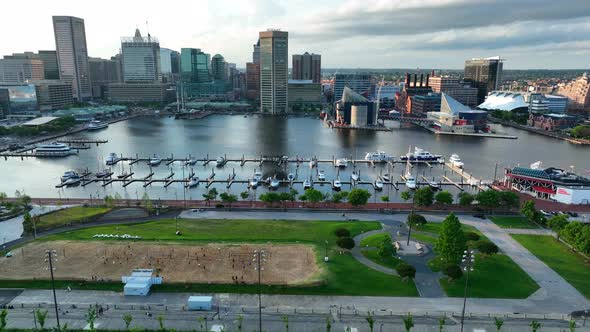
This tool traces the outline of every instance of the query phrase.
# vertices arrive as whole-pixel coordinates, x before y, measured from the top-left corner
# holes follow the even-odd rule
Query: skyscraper
[[[57,57],[57,52],[53,50],[38,50],[38,57],[43,61],[44,67],[45,79],[50,80],[60,79],[59,72],[59,67]]]
[[[258,64],[259,62],[260,64],[260,39],[258,39],[257,43],[253,45],[252,63]]]
[[[88,60],[88,54],[86,40],[84,19],[68,16],[53,16],[53,23],[59,69],[59,74],[61,79],[72,84],[73,97],[79,101],[92,97]]]
[[[500,57],[484,58],[475,58],[465,61],[464,80],[469,83],[474,87],[478,89],[478,104],[483,102],[488,93],[498,89],[501,84],[501,77],[503,64]]]
[[[121,37],[121,46],[123,66],[123,77],[124,81],[129,83],[136,82],[153,82],[161,80],[160,57],[160,48],[158,40],[149,34],[147,37],[142,37],[139,29],[136,29],[134,37]]]
[[[320,83],[321,79],[321,55],[317,54],[310,54],[306,51],[303,55],[299,54],[292,55],[292,79],[297,80],[311,80],[315,83]]]
[[[212,59],[211,62],[211,67],[212,75],[214,80],[227,80],[228,75],[227,72],[226,67],[226,63],[223,56],[219,54],[215,54]]]
[[[359,94],[369,94],[371,87],[371,74],[354,73],[352,74],[335,74],[334,83],[334,101],[337,101],[341,99],[345,87],[351,88],[355,92]]]
[[[211,82],[210,55],[201,51],[201,49],[187,48],[181,48],[181,74],[183,82],[192,82],[196,83]]]
[[[5,57],[4,59],[0,59],[0,83],[21,84],[31,80],[42,80],[44,77],[44,68],[42,60],[31,58],[13,58]]]
[[[288,32],[270,29],[259,33],[260,45],[260,89],[261,111],[274,114],[287,112],[288,106],[287,91],[288,85]]]

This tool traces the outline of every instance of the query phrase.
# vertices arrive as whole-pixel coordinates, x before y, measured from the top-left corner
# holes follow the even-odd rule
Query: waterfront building
[[[211,75],[210,62],[211,64],[210,54],[202,52],[201,49],[189,48],[181,48],[181,77],[183,82],[202,83],[211,81]]]
[[[340,100],[343,94],[344,88],[347,87],[360,94],[364,94],[368,97],[371,91],[371,74],[361,74],[357,73],[349,74],[340,74],[336,73],[334,77],[334,86],[333,90],[334,92],[334,100]]]
[[[441,94],[431,92],[427,94],[417,94],[410,97],[408,105],[407,112],[414,116],[423,117],[427,116],[427,112],[439,112],[441,105]]]
[[[427,95],[432,93],[432,89],[429,85],[430,74],[427,74],[424,80],[424,74],[420,74],[420,79],[418,82],[418,77],[415,73],[412,81],[409,73],[406,73],[404,85],[402,91],[395,96],[395,108],[401,113],[408,114],[412,114],[420,116],[425,116],[424,109],[429,109],[425,112],[432,111],[439,111],[436,107],[436,95],[440,98],[440,93],[430,97],[422,99],[417,101],[418,105],[414,114],[412,107],[413,102],[412,97],[422,95]],[[440,99],[438,105],[440,106]]]
[[[260,63],[246,63],[246,96],[248,99],[252,99],[259,103],[260,93]]]
[[[39,109],[35,85],[33,84],[4,84],[0,83],[0,108],[2,111],[2,117],[36,117],[39,113]]]
[[[0,83],[18,84],[25,83],[31,80],[42,80],[44,77],[44,68],[42,60],[30,58],[5,58],[0,60]]]
[[[479,105],[478,108],[483,110],[492,111],[500,110],[503,111],[528,111],[529,107],[529,102],[525,100],[525,95],[519,92],[493,91],[487,97],[484,102]]]
[[[30,82],[35,85],[37,98],[40,111],[45,111],[58,110],[70,106],[74,103],[71,84],[60,80],[42,80]]]
[[[559,87],[556,94],[567,97],[569,100],[568,104],[571,110],[590,110],[590,81],[586,72],[582,76],[569,83]]]
[[[91,85],[88,60],[88,53],[86,41],[85,28],[84,20],[80,18],[68,16],[53,16],[53,23],[60,79],[71,83],[73,95],[76,100],[81,101],[88,99],[92,97]]]
[[[551,167],[546,169],[519,167],[505,169],[505,174],[504,185],[514,190],[530,194],[539,198],[550,199],[567,204],[590,204],[590,179],[586,178],[565,170]]]
[[[433,121],[433,125],[435,129],[446,132],[465,133],[472,133],[489,130],[487,122],[487,111],[473,110],[467,106],[460,103],[449,95],[445,93],[441,93],[440,104],[440,111],[427,112],[427,118]]]
[[[311,80],[288,80],[288,94],[289,108],[292,110],[296,110],[301,109],[307,107],[316,107],[322,103],[321,94],[321,83],[316,83]]]
[[[478,89],[470,86],[467,84],[462,84],[459,78],[448,76],[431,76],[429,80],[429,85],[434,93],[444,93],[466,106],[474,108],[478,105]]]
[[[50,80],[59,79],[59,68],[57,60],[57,55],[56,51],[50,50],[39,50],[38,53],[29,52],[19,53],[14,53],[11,55],[4,56],[4,59],[37,59],[43,61],[44,79]]]
[[[123,77],[124,82],[129,83],[135,83],[157,82],[161,81],[160,47],[157,38],[153,37],[148,33],[147,37],[143,37],[137,28],[133,37],[121,37],[121,46]]]
[[[260,91],[261,111],[273,114],[285,113],[288,109],[288,32],[284,31],[270,29],[259,33],[260,47]]]
[[[555,113],[542,114],[530,112],[529,117],[527,121],[527,125],[541,129],[547,131],[551,131],[559,129],[566,129],[574,127],[577,123],[576,117],[567,115],[562,113],[557,114]]]
[[[177,81],[179,76],[180,60],[180,53],[176,51],[170,49],[164,48],[160,48],[160,61],[162,76],[162,81],[166,83],[169,82],[173,83]]]
[[[109,100],[114,103],[131,104],[154,104],[152,103],[162,104],[171,100],[175,93],[174,91],[170,92],[168,85],[160,82],[146,82],[144,83],[138,82],[132,83],[112,83],[108,85],[109,93]]]
[[[342,98],[335,103],[336,115],[336,123],[343,125],[349,125],[353,127],[362,127],[373,126],[377,124],[378,111],[374,102],[365,97],[346,86],[343,90],[342,94]]]
[[[313,83],[320,83],[321,79],[321,55],[306,52],[303,54],[296,54],[292,55],[292,76],[291,74],[293,80],[312,80]]]
[[[212,76],[214,80],[220,80],[224,81],[227,80],[229,74],[228,73],[228,68],[226,68],[227,63],[226,63],[224,58],[221,54],[216,54],[212,57],[211,62],[211,68]],[[235,66],[234,64],[234,68],[235,70]]]
[[[500,89],[501,83],[503,63],[501,57],[493,57],[489,58],[475,58],[465,61],[464,76],[464,80],[472,86],[478,89],[478,96],[477,103],[480,104],[484,101],[489,92]]]
[[[182,91],[180,85],[177,85],[177,89],[179,89],[186,99],[215,100],[224,101],[232,98],[232,86],[231,82],[225,81],[209,81],[211,82],[193,83],[182,83]]]
[[[108,99],[108,88],[109,84],[122,82],[121,62],[119,57],[111,57],[111,59],[93,58],[89,58],[89,65],[91,78],[92,92],[93,98]]]

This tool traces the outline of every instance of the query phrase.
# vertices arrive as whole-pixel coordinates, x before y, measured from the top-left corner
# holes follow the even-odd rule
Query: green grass
[[[522,269],[507,256],[502,254],[488,255],[484,255],[476,254],[475,270],[470,272],[469,283],[468,297],[481,298],[513,298],[520,299],[527,298],[540,287]],[[446,277],[440,279],[440,284],[448,296],[453,297],[463,297],[465,284],[464,277],[450,283]]]
[[[78,206],[76,207],[68,208],[53,212],[40,216],[39,221],[35,226],[39,228],[51,228],[61,226],[65,224],[79,222],[106,213],[112,209],[105,207],[84,207]]]
[[[520,216],[494,216],[489,218],[497,225],[502,228],[507,228],[528,229],[535,229],[539,227],[524,217]]]
[[[440,222],[429,222],[424,225],[423,225],[418,229],[415,230],[417,231],[426,232],[436,234],[440,234],[442,227],[442,223]],[[464,232],[474,232],[480,235],[480,237],[484,235],[476,228],[470,225],[461,224],[462,228]]]
[[[540,259],[559,274],[587,298],[590,299],[590,262],[581,255],[571,251],[567,246],[550,236],[536,235],[512,234],[511,236],[528,250]]]
[[[401,260],[395,257],[387,257],[385,258],[379,255],[379,250],[377,249],[368,249],[364,250],[361,250],[361,253],[367,258],[377,264],[393,269],[395,269],[397,265],[401,262]]]
[[[246,220],[179,220],[180,236],[175,235],[175,220],[168,219],[129,225],[113,225],[96,227],[66,232],[44,238],[43,241],[62,240],[90,240],[94,234],[128,234],[142,236],[141,241],[156,241],[190,244],[218,242],[231,243],[302,243],[314,246],[318,264],[325,266],[324,272],[316,278],[317,283],[300,286],[263,286],[263,292],[272,294],[358,295],[379,296],[419,296],[413,281],[404,282],[398,277],[375,271],[361,264],[348,253],[339,254],[340,250],[335,245],[337,238],[333,232],[338,228],[347,228],[355,236],[366,231],[381,229],[381,225],[377,222],[306,221],[268,221]],[[165,284],[154,287],[154,291],[256,293],[257,287],[253,285],[214,284]],[[18,283],[31,284],[27,288],[35,287],[44,281],[28,281],[10,282],[0,281],[3,286]],[[94,289],[96,283],[89,283],[70,282],[72,288],[83,287]],[[328,264],[323,262],[325,243],[327,239],[330,247]],[[113,287],[116,291],[122,288],[121,283],[98,285],[98,289]]]
[[[389,239],[391,242],[391,236],[387,233],[381,233],[377,234],[371,235],[363,239],[360,243],[360,247],[371,247],[376,248],[380,247],[383,242],[385,239]]]
[[[423,243],[434,245],[436,241],[437,237],[432,236],[427,234],[421,233],[413,233],[411,234],[411,238],[412,238]]]

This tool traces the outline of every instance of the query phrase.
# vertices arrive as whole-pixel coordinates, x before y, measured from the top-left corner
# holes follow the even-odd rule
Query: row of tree
[[[457,196],[458,203],[463,206],[469,206],[477,202],[478,206],[490,210],[498,207],[511,208],[518,208],[520,203],[518,194],[510,191],[498,191],[490,189],[478,193],[474,195],[466,192],[460,192]],[[406,201],[412,200],[413,204],[420,207],[425,207],[433,205],[434,203],[443,205],[450,204],[454,202],[452,194],[447,191],[440,191],[435,194],[430,187],[422,187],[413,192],[405,191],[401,193],[401,198]]]

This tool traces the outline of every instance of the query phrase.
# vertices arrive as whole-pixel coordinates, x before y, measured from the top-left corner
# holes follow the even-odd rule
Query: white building
[[[121,41],[123,76],[124,81],[129,83],[138,82],[148,82],[161,81],[160,47],[157,39],[148,35],[146,38],[141,36],[139,29],[136,29],[134,37],[123,37]]]

